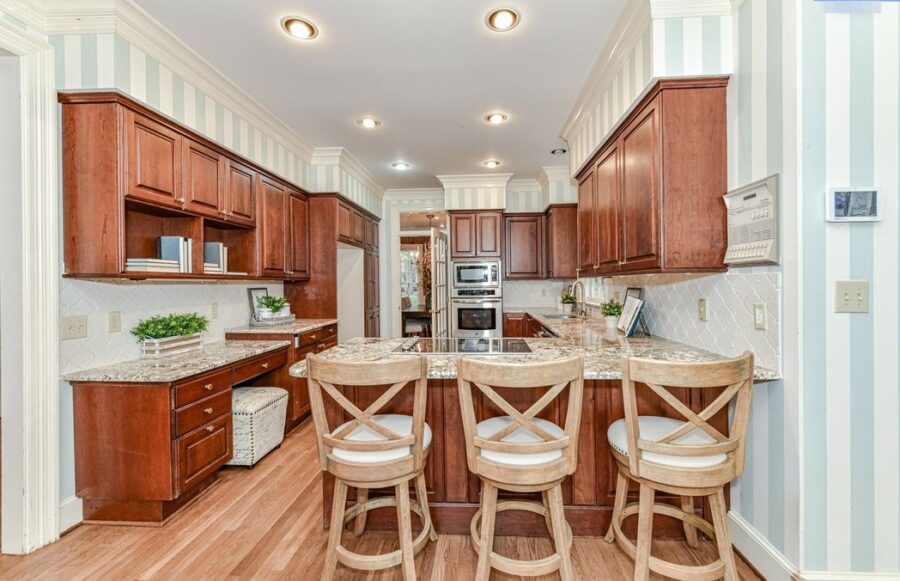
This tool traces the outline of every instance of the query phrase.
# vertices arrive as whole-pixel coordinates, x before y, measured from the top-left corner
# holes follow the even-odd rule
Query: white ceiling
[[[410,212],[410,213],[400,213],[400,223],[402,231],[413,231],[428,230],[433,226],[442,229],[446,229],[447,219],[447,213],[443,212],[430,212],[424,213]],[[431,221],[427,216],[432,215]]]
[[[612,27],[624,0],[515,0],[501,5],[514,7],[523,15],[520,25],[507,33],[491,33],[483,23],[487,12],[498,5],[477,0],[140,0],[136,2],[314,146],[343,146],[350,150],[386,188],[439,187],[434,175],[489,172],[480,166],[484,159],[499,158],[504,164],[496,171],[515,174],[516,178],[534,178],[542,165],[564,165],[569,162],[548,152],[562,143],[558,135],[575,98]],[[320,36],[312,42],[295,41],[280,30],[279,20],[288,14],[309,17],[319,28]],[[510,113],[508,124],[488,127],[481,117],[496,109]],[[362,130],[354,121],[366,114],[378,117],[384,124],[377,130]],[[389,164],[401,159],[412,164],[412,170],[397,173]]]

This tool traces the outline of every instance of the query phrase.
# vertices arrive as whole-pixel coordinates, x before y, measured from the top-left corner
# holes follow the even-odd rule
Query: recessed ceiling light
[[[516,27],[520,20],[519,15],[515,10],[508,8],[503,8],[492,11],[488,14],[486,20],[487,25],[492,31],[502,32],[510,30]]]
[[[375,129],[381,125],[380,121],[372,117],[363,117],[357,120],[357,124],[362,127],[366,129]]]
[[[401,171],[405,171],[409,169],[411,167],[409,163],[402,161],[397,161],[392,164],[391,167],[396,170]]]
[[[483,166],[489,169],[494,169],[500,166],[501,162],[497,160],[491,159],[483,162]]]
[[[493,125],[497,125],[505,123],[508,119],[508,114],[501,112],[494,112],[485,116],[484,119],[487,123]]]
[[[567,153],[567,149],[563,148],[556,148],[550,151],[550,153],[555,156],[559,156],[563,155]]]
[[[290,16],[282,19],[281,24],[283,29],[290,35],[295,38],[302,40],[312,40],[318,36],[318,29],[312,22],[304,18],[295,16]]]

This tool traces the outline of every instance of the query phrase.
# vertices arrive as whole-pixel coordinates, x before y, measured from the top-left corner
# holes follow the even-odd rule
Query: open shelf
[[[256,273],[255,247],[255,231],[233,224],[206,218],[203,225],[203,242],[222,242],[228,250],[228,267],[230,271],[244,272],[248,275],[236,275],[240,277],[245,277]],[[214,277],[234,278],[234,276],[227,275],[209,275]]]
[[[158,258],[158,240],[160,236],[181,236],[193,240],[193,274],[202,274],[202,218],[180,213],[176,211],[128,200],[125,206],[125,259],[140,258]],[[145,276],[154,274],[183,275],[187,273],[154,272],[125,272],[125,263],[122,267],[123,273]]]

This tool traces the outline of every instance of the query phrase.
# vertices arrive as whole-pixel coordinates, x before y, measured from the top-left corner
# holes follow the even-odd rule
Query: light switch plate
[[[869,281],[835,281],[834,292],[834,313],[869,313]]]
[[[768,330],[767,313],[767,308],[765,303],[755,303],[753,306],[753,310],[754,328],[757,330]]]
[[[701,321],[708,321],[707,302],[705,298],[699,298],[698,301],[698,319]]]
[[[121,332],[121,311],[108,311],[108,333],[116,333]]]
[[[79,316],[70,316],[62,317],[60,321],[60,338],[63,340],[83,338],[87,337],[87,317],[83,315]]]

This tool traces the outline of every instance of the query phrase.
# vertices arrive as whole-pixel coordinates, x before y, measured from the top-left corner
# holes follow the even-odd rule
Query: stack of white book
[[[130,258],[126,260],[126,271],[133,272],[154,272],[177,273],[181,272],[179,262],[176,260],[158,259],[150,258],[145,259],[141,258]]]
[[[226,274],[228,271],[228,249],[222,242],[204,242],[204,273],[211,274]]]

